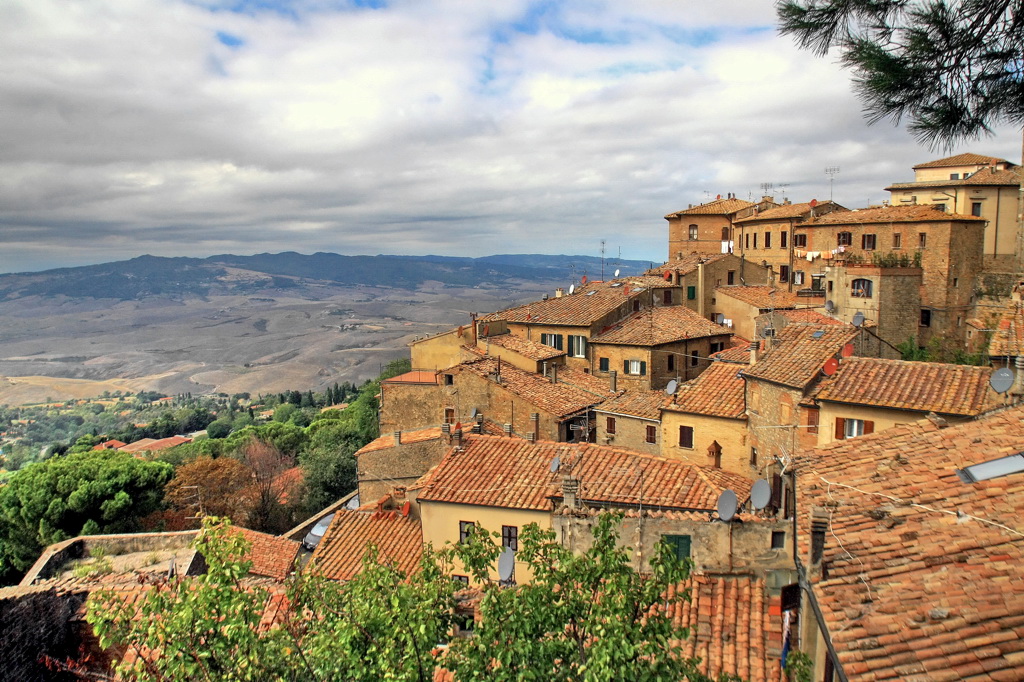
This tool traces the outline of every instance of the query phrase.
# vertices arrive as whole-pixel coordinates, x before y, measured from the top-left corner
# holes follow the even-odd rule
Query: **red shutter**
[[[845,437],[845,418],[836,418],[835,425],[835,440],[843,440]]]
[[[873,433],[874,425],[873,421],[865,420],[864,425],[863,434],[869,434]]]

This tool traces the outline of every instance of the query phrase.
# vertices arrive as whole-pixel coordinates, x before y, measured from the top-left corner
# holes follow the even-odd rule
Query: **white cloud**
[[[106,0],[71,4],[55,0],[15,0],[0,9],[0,224],[1,272],[107,260],[146,253],[184,255],[290,250],[303,252],[483,254],[522,251],[594,253],[601,238],[628,257],[659,259],[666,252],[663,214],[726,192],[755,197],[765,181],[797,200],[828,196],[824,166],[842,167],[834,182],[836,199],[852,207],[883,199],[887,183],[910,178],[911,164],[938,156],[888,124],[866,127],[845,72],[774,35],[771,3],[587,2],[541,3],[466,3],[453,0],[405,0],[372,10],[315,0],[284,4],[281,10],[227,11],[236,1]],[[1019,143],[1015,131],[970,146],[980,152],[1012,156]]]

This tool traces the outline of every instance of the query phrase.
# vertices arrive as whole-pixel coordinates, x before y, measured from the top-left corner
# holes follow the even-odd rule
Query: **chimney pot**
[[[397,445],[401,444],[401,431],[399,430],[394,432],[394,441],[395,445]]]
[[[563,501],[566,507],[570,509],[576,509],[578,506],[578,501],[579,481],[571,476],[565,476],[562,483]]]
[[[557,377],[558,373],[557,364],[552,364],[551,369],[551,383],[557,383]]]
[[[441,426],[441,432],[444,434],[450,434],[451,428],[451,424],[449,423],[443,423]]]
[[[617,392],[617,371],[612,369],[609,373],[609,387],[611,392]]]
[[[511,435],[512,431],[512,426],[510,423],[507,423],[503,424],[503,430],[506,435]]]

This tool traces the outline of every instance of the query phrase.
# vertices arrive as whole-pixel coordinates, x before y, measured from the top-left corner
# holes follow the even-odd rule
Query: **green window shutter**
[[[662,539],[671,549],[675,557],[679,560],[684,560],[690,558],[691,548],[691,537],[688,535],[663,535]]]
[[[642,376],[646,375],[646,372],[647,364],[645,361],[641,361],[640,364],[640,375]]]
[[[564,350],[563,339],[563,335],[559,334],[554,336],[555,340],[555,345],[554,347],[558,350]]]
[[[599,359],[599,370],[605,372],[609,371],[609,359],[603,357]]]
[[[624,364],[623,373],[628,375],[629,371],[629,361],[625,359]]]
[[[696,297],[696,286],[687,286],[687,296],[688,300],[694,300]]]

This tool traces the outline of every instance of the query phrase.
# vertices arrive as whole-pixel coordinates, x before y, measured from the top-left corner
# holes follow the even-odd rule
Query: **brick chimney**
[[[612,369],[609,373],[609,387],[611,392],[617,392],[617,371]]]
[[[571,476],[564,476],[562,483],[563,501],[566,507],[570,509],[578,509],[578,503],[579,481]]]
[[[538,440],[540,436],[539,417],[539,413],[530,413],[530,418],[532,429],[532,433],[528,436],[533,440]]]
[[[553,363],[551,367],[551,383],[557,383],[558,367],[557,363]]]

